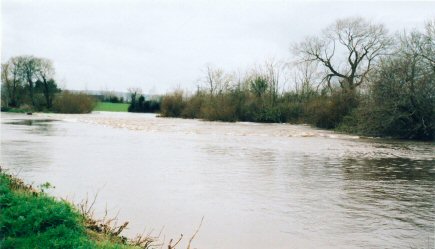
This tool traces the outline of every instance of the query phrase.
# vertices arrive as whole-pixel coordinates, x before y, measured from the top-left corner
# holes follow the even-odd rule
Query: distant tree
[[[55,73],[55,71],[51,61],[47,59],[41,58],[35,58],[36,65],[35,69],[36,67],[35,73],[38,80],[35,85],[37,89],[41,90],[44,96],[47,108],[51,108],[54,96],[55,93],[59,92],[57,85],[53,78]]]
[[[272,59],[273,60],[269,60],[264,63],[264,74],[266,77],[268,84],[269,92],[270,94],[271,104],[274,105],[276,104],[276,100],[278,96],[280,79],[281,67],[282,67],[281,63],[278,62]]]
[[[34,92],[35,84],[38,79],[38,75],[37,73],[39,69],[40,64],[40,60],[37,58],[33,56],[20,56],[15,58],[20,62],[20,77],[26,81],[29,95],[31,102],[32,106],[35,106],[35,101]]]
[[[60,92],[54,79],[55,71],[51,61],[44,58],[39,58],[32,56],[18,56],[10,58],[5,64],[2,64],[1,76],[2,80],[2,87],[7,93],[2,92],[2,96],[7,98],[7,104],[13,107],[19,107],[22,103],[24,101],[34,107],[39,106],[44,102],[48,109],[52,107],[52,105],[55,93]],[[41,99],[41,101],[36,101],[36,99]],[[23,95],[28,95],[28,98],[27,98]]]
[[[295,86],[294,84],[296,94],[302,98],[309,98],[316,95],[319,90],[321,83],[319,77],[318,67],[317,63],[311,63],[303,62],[301,63],[297,63],[294,68],[294,80]]]
[[[374,65],[382,55],[386,54],[387,50],[391,44],[391,40],[386,31],[383,25],[373,24],[361,18],[347,18],[338,20],[323,31],[321,36],[307,38],[304,42],[294,45],[294,51],[302,62],[308,62],[319,63],[325,70],[324,80],[331,89],[333,83],[338,83],[341,88],[345,90],[353,90],[365,82]]]
[[[135,111],[139,111],[138,112],[142,110],[144,105],[145,99],[145,98],[142,94],[138,99],[137,105],[136,106]]]
[[[141,88],[131,87],[132,88],[128,88],[128,92],[130,96],[130,100],[131,102],[135,102],[138,95],[142,94],[142,90]]]
[[[104,102],[117,103],[123,103],[124,101],[123,97],[119,97],[117,92],[106,90],[104,90],[100,92],[100,100]]]
[[[160,99],[154,99],[148,100],[141,94],[137,99],[137,100],[131,102],[128,108],[129,113],[130,112],[135,112],[154,113],[160,111]]]
[[[219,78],[223,75],[223,71],[218,69],[217,70],[212,68],[211,66],[207,66],[206,76],[205,81],[208,87],[208,89],[210,96],[213,96],[216,91]]]
[[[6,63],[2,64],[1,73],[1,78],[3,89],[7,91],[5,92],[2,91],[2,96],[7,98],[7,105],[14,107],[18,107],[20,104],[21,95],[23,86],[23,80],[20,74],[20,72],[22,65],[22,61],[17,58],[18,57],[14,57],[9,59]]]
[[[44,95],[45,105],[49,110],[52,107],[54,98],[57,93],[61,92],[61,89],[59,89],[57,84],[54,79],[49,79],[45,81],[38,80],[35,84],[35,92],[41,93]]]
[[[130,104],[128,108],[129,113],[130,112],[133,112],[136,108],[138,95],[140,95],[142,94],[142,90],[141,88],[131,87],[132,88],[128,88],[128,90],[130,97]]]
[[[231,84],[233,81],[233,75],[229,74],[226,74],[222,69],[211,67],[213,66],[207,66],[206,69],[206,74],[203,80],[205,84],[207,92],[212,96],[217,95],[215,94],[220,94],[230,89]]]
[[[107,101],[108,101],[112,103],[118,103],[122,102],[119,100],[121,99],[117,97],[119,96],[113,95],[112,95],[108,97]]]
[[[13,86],[12,81],[9,76],[9,66],[11,66],[7,63],[5,63],[1,65],[1,78],[2,84],[1,93],[2,103],[2,107],[8,107],[9,105],[13,105],[11,99],[12,94],[13,90]]]

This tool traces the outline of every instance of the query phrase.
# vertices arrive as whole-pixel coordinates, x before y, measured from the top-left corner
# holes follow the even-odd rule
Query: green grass
[[[1,110],[3,112],[18,113],[24,113],[31,112],[31,110],[30,109],[26,109],[12,108],[8,108],[10,107],[6,108],[2,107]]]
[[[137,248],[114,241],[103,234],[97,236],[87,229],[86,229],[82,215],[69,203],[65,201],[60,201],[43,193],[36,193],[29,187],[23,184],[21,180],[0,172],[0,248],[5,249],[11,248],[18,249],[25,249],[29,248],[40,249],[51,248],[55,249],[59,248],[81,248],[85,249],[104,248],[120,248],[128,249]]]
[[[129,104],[127,103],[118,103],[102,102],[98,102],[96,106],[93,111],[100,111],[119,112],[127,112],[128,110]]]

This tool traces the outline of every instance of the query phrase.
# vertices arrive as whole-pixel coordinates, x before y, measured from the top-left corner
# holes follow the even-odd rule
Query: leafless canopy
[[[137,87],[130,87],[129,89],[128,87],[128,92],[130,96],[132,102],[134,102],[139,94],[139,97],[142,93],[142,89]]]
[[[387,36],[387,32],[383,25],[379,25],[368,22],[361,18],[349,18],[347,19],[337,20],[336,22],[324,30],[321,36],[314,37],[310,37],[301,43],[295,45],[294,50],[301,62],[307,62],[318,63],[324,67],[325,71],[324,80],[330,88],[333,83],[338,83],[342,89],[354,89],[364,83],[369,73],[379,58],[386,53],[391,43],[391,39]]]
[[[215,68],[211,65],[207,65],[206,69],[205,76],[202,81],[204,82],[205,87],[211,96],[224,92],[230,88],[233,81],[233,75],[224,72],[224,70],[219,68]]]
[[[35,105],[34,90],[38,81],[42,84],[42,91],[46,100],[47,107],[50,108],[53,94],[56,89],[53,87],[55,70],[51,61],[45,58],[39,58],[32,56],[20,56],[11,58],[4,64],[2,64],[2,82],[4,83],[13,107],[18,104],[18,88],[26,83],[28,88],[33,107]]]

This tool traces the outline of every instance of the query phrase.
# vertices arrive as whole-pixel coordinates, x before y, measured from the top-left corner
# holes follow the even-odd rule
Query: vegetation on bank
[[[89,249],[137,249],[162,248],[175,249],[183,238],[182,234],[177,240],[171,239],[167,242],[160,240],[159,236],[154,237],[149,233],[138,234],[135,238],[129,239],[121,235],[122,231],[127,228],[129,222],[119,223],[116,217],[112,218],[105,216],[100,219],[95,219],[93,207],[95,200],[86,199],[82,203],[75,205],[65,200],[58,200],[46,194],[44,190],[52,186],[48,183],[42,184],[39,191],[32,186],[26,184],[20,179],[5,172],[0,166],[0,249],[44,249],[48,248],[53,249],[78,248]],[[204,218],[202,218],[201,222],[187,243],[187,249],[191,248],[192,242],[198,233]]]
[[[151,113],[155,113],[160,111],[160,107],[161,99],[162,98],[154,96],[149,99],[146,99],[145,97],[142,93],[141,89],[137,88],[130,88],[129,90],[128,88],[130,95],[130,104],[128,108],[128,112],[134,112]]]
[[[90,207],[82,204],[80,209],[65,201],[61,200],[57,200],[49,196],[42,191],[37,191],[30,186],[25,184],[19,179],[11,175],[7,174],[0,169],[0,248],[12,248],[16,249],[39,248],[43,249],[48,248],[58,249],[69,248],[84,248],[88,249],[97,248],[115,248],[119,249],[142,248],[148,248],[153,240],[150,238],[138,237],[135,241],[130,241],[118,234],[126,227],[127,222],[120,226],[112,226],[112,219],[100,221],[95,220],[89,215],[91,214]]]
[[[75,93],[61,90],[54,78],[55,74],[55,70],[51,61],[44,58],[39,58],[32,56],[19,56],[10,58],[6,63],[1,65],[1,111],[28,112],[38,111],[49,112],[72,113],[87,113],[91,112],[95,104],[95,100],[91,97],[83,93]]]
[[[208,67],[202,83],[194,94],[178,90],[161,97],[145,97],[138,88],[130,88],[130,104],[123,104],[124,98],[115,94],[106,94],[99,99],[106,102],[97,104],[93,98],[84,94],[61,91],[54,80],[54,69],[50,60],[29,56],[14,57],[2,65],[2,94],[1,103],[2,111],[24,112],[41,111],[71,113],[87,113],[93,110],[107,111],[158,112],[164,117],[198,118],[208,120],[231,121],[307,123],[318,127],[371,136],[383,136],[408,139],[433,140],[435,135],[435,19],[427,23],[424,31],[416,30],[395,35],[389,35],[383,25],[371,23],[361,18],[348,18],[337,21],[323,30],[321,35],[309,37],[293,46],[294,59],[292,63],[271,61],[246,72],[229,73],[219,69]]]
[[[94,98],[84,93],[74,93],[67,91],[63,91],[55,98],[52,110],[59,113],[69,113],[73,114],[84,113],[89,113],[93,110],[96,105],[96,102]]]
[[[410,139],[433,140],[435,136],[435,20],[427,24],[424,32],[414,31],[395,36],[389,36],[382,25],[373,24],[360,18],[351,18],[337,21],[323,31],[322,36],[310,37],[293,47],[297,62],[291,69],[296,70],[294,79],[295,87],[284,91],[282,72],[286,65],[279,63],[271,62],[248,72],[244,75],[229,73],[209,67],[203,80],[204,84],[193,94],[187,94],[181,90],[177,90],[164,96],[161,103],[161,116],[168,117],[198,118],[208,120],[307,123],[318,127],[371,136],[385,136]]]

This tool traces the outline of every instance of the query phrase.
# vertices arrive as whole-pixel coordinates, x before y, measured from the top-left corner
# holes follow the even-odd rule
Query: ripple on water
[[[53,182],[60,196],[74,194],[80,196],[104,186],[102,196],[109,206],[121,207],[126,220],[132,221],[131,233],[143,231],[143,222],[155,228],[167,225],[167,237],[175,236],[192,228],[192,222],[205,215],[204,229],[196,241],[197,248],[288,248],[290,244],[298,248],[423,248],[433,244],[435,210],[434,206],[435,186],[434,145],[429,143],[362,138],[311,128],[305,125],[212,122],[193,120],[158,118],[154,115],[94,113],[89,115],[36,114],[31,116],[2,114],[2,162],[15,169],[23,168],[30,181]],[[44,129],[39,125],[24,125],[21,120],[62,120],[55,122],[47,121]]]

